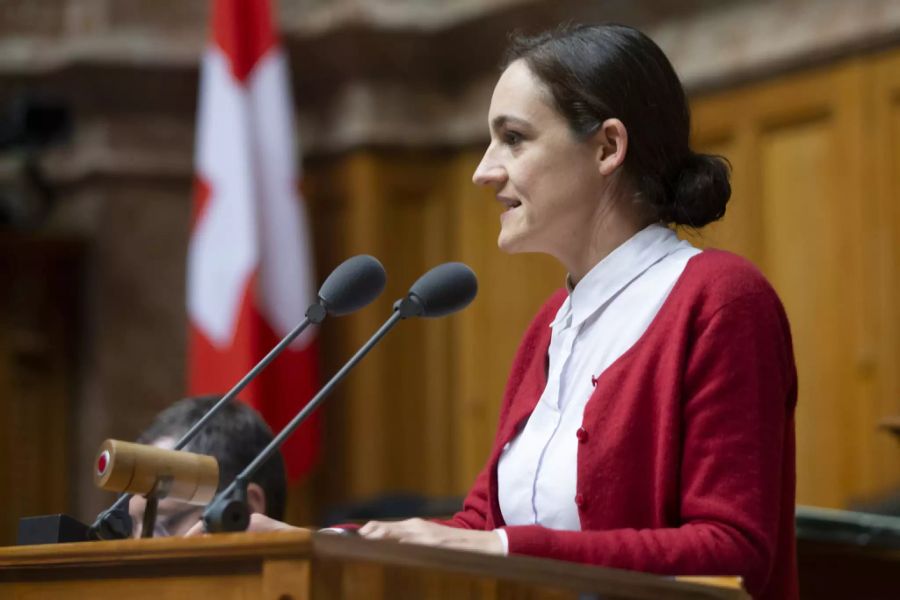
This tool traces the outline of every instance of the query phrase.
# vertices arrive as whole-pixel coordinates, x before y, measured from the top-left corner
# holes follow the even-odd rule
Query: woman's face
[[[516,60],[504,71],[494,89],[489,114],[491,142],[473,176],[475,184],[492,186],[503,208],[498,246],[506,252],[543,252],[563,260],[588,241],[603,182],[598,166],[598,148],[591,140],[580,141],[575,138],[563,116],[555,109],[549,92],[522,60]]]

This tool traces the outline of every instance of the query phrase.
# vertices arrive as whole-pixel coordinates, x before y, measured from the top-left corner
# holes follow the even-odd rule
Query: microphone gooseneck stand
[[[386,278],[385,269],[378,260],[369,255],[357,255],[344,261],[331,272],[319,289],[317,301],[308,307],[304,320],[284,338],[249,372],[175,443],[174,451],[183,449],[207,423],[295,339],[311,324],[321,324],[327,315],[338,316],[349,314],[371,303],[384,289]],[[101,513],[89,530],[89,536],[94,539],[121,539],[130,537],[132,530],[132,520],[125,507],[132,494],[125,493],[121,495],[113,505]],[[152,535],[155,517],[154,507],[148,507],[151,516],[144,519],[144,534]]]
[[[250,464],[236,476],[233,482],[212,501],[203,513],[203,518],[207,532],[233,532],[246,530],[249,524],[250,514],[247,502],[247,487],[250,479],[263,464],[276,452],[287,439],[308,417],[331,392],[334,388],[346,375],[371,349],[375,344],[403,318],[399,310],[395,310],[391,316],[379,329],[309,402],[304,407],[294,418]]]
[[[247,502],[247,487],[251,477],[280,447],[297,428],[321,403],[358,362],[401,320],[412,317],[440,317],[462,309],[470,303],[477,293],[477,279],[469,267],[461,263],[446,263],[429,270],[412,285],[407,295],[394,304],[391,316],[325,385],[272,441],[235,479],[226,489],[219,493],[207,507],[202,516],[207,532],[233,532],[246,530],[249,525],[250,514]]]
[[[226,404],[232,400],[264,369],[311,324],[320,324],[327,314],[326,308],[319,303],[310,305],[303,321],[298,325],[284,338],[249,372],[179,439],[172,450],[182,450],[199,432]],[[91,537],[95,539],[123,539],[131,536],[132,532],[131,518],[125,507],[133,495],[125,492],[108,508],[100,513],[89,529]],[[155,525],[157,498],[152,493],[148,500],[143,519],[142,537],[151,537]]]

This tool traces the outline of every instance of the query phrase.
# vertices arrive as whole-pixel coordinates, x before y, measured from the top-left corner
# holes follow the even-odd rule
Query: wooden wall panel
[[[452,318],[403,321],[368,355],[337,390],[326,411],[326,451],[330,460],[327,477],[333,499],[365,498],[388,491],[412,491],[435,495],[455,493],[447,468],[452,461],[456,430],[451,400],[455,398],[453,370],[455,356]],[[393,302],[402,296],[419,276],[437,264],[453,259],[450,243],[453,229],[450,219],[451,197],[442,182],[447,172],[445,156],[418,157],[409,153],[383,154],[361,152],[347,155],[326,166],[313,166],[306,185],[316,229],[319,269],[323,276],[341,260],[358,253],[372,254],[385,265],[388,277],[386,290],[378,300],[355,315],[328,322],[323,329],[324,350],[323,379],[331,376],[389,317]]]
[[[871,176],[875,185],[873,197],[864,203],[868,218],[871,243],[870,279],[877,283],[873,304],[875,317],[872,354],[878,375],[875,387],[871,418],[877,421],[900,414],[900,52],[895,51],[877,58],[872,64],[872,111],[866,111],[871,120],[866,124],[873,134],[869,143],[872,147]],[[880,434],[872,437],[867,450],[874,459],[871,468],[866,471],[867,484],[873,489],[886,489],[891,486],[900,486],[897,475],[900,471],[900,445],[883,429]]]
[[[846,262],[838,240],[850,232],[843,231],[840,206],[832,195],[833,178],[827,176],[813,177],[804,174],[833,173],[829,149],[834,147],[833,126],[827,118],[816,122],[787,125],[765,132],[760,141],[762,192],[760,199],[765,211],[764,230],[767,273],[780,295],[790,318],[800,383],[800,398],[796,412],[797,424],[798,502],[840,506],[851,483],[856,448],[845,433],[853,418],[852,351],[850,346],[831,342],[847,338],[847,313],[855,308],[847,298],[846,272],[837,267]]]
[[[497,248],[501,209],[492,191],[472,185],[471,177],[481,157],[482,149],[476,149],[460,157],[456,166],[456,201],[457,245],[460,258],[474,269],[479,276],[480,286],[478,297],[459,317],[459,346],[462,350],[458,370],[460,385],[457,406],[460,447],[456,465],[458,490],[466,490],[483,466],[491,447],[506,381],[516,348],[528,325],[542,304],[554,290],[564,286],[565,270],[553,259],[545,255],[507,255]]]
[[[453,317],[438,319],[416,319],[400,323],[379,350],[387,357],[383,412],[387,433],[385,459],[394,467],[386,482],[391,489],[415,489],[433,495],[449,494],[446,464],[452,455],[450,445],[455,427],[449,416],[450,401],[455,394],[451,378],[456,345],[450,333]],[[385,235],[381,258],[388,269],[389,280],[380,317],[386,319],[394,301],[405,295],[411,285],[419,276],[435,266],[453,258],[450,246],[449,209],[450,200],[441,182],[446,170],[441,158],[414,162],[400,157],[390,161],[379,161],[383,183],[382,194],[387,200],[384,213]]]
[[[694,101],[695,143],[700,150],[723,153],[734,167],[734,195],[724,222],[704,232],[703,242],[744,254],[762,268],[780,294],[791,321],[800,378],[800,396],[797,412],[798,503],[839,507],[900,484],[900,470],[884,462],[885,449],[877,431],[878,415],[886,413],[880,389],[888,377],[883,328],[884,278],[878,274],[888,242],[879,242],[874,198],[873,146],[866,142],[879,127],[870,117],[871,85],[874,75],[868,59],[854,59],[840,64],[698,99]]]

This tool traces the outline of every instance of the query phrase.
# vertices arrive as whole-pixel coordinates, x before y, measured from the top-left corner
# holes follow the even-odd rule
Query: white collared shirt
[[[636,234],[593,267],[568,295],[552,323],[547,384],[540,399],[522,431],[503,449],[498,466],[498,488],[500,509],[507,525],[537,524],[553,529],[580,530],[580,521],[575,501],[578,439],[576,433],[581,426],[585,406],[593,391],[592,381],[634,344],[648,328],[691,257],[701,252],[685,241],[679,240],[673,231],[660,225],[651,225]],[[505,551],[508,546],[505,532],[498,529]]]

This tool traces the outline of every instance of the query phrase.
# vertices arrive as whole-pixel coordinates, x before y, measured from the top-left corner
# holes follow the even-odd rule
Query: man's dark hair
[[[699,228],[722,217],[731,193],[728,164],[721,157],[693,152],[689,147],[690,113],[683,88],[668,58],[651,39],[636,29],[624,25],[604,24],[589,26],[566,26],[534,36],[514,36],[504,60],[504,67],[521,58],[531,71],[546,87],[556,108],[567,121],[575,137],[584,140],[597,131],[605,119],[616,118],[622,121],[628,134],[628,145],[624,163],[625,171],[639,193],[637,200],[652,211],[658,221]]]
[[[226,405],[197,435],[184,450],[215,457],[219,465],[219,491],[230,483],[256,456],[273,438],[272,432],[257,412],[241,401],[235,400]],[[183,399],[157,415],[152,424],[138,438],[139,443],[150,444],[166,436],[177,440],[219,400],[222,396],[200,396]],[[278,520],[282,519],[285,508],[286,486],[284,462],[280,453],[275,453],[256,473],[250,480],[260,486],[265,494],[267,515]]]

